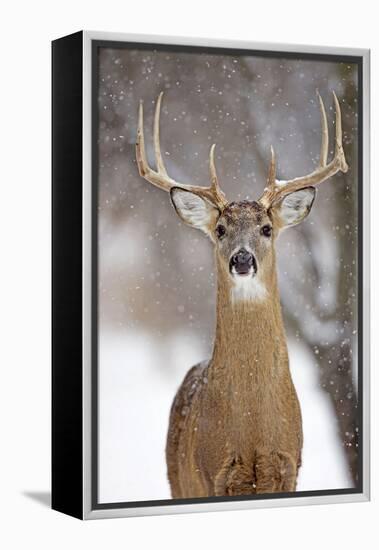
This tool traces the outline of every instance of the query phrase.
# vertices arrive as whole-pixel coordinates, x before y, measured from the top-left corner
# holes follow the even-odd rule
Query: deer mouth
[[[250,268],[248,269],[240,269],[232,271],[232,274],[238,276],[242,277],[246,277],[251,275],[255,275],[255,271]]]
[[[255,258],[253,254],[242,247],[239,251],[232,256],[229,263],[229,267],[230,273],[234,276],[239,276],[243,277],[254,276],[257,271],[257,263]]]

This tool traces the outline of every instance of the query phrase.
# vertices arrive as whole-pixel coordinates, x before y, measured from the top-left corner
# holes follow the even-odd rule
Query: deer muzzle
[[[257,272],[257,263],[255,258],[253,254],[244,248],[240,248],[236,253],[232,255],[229,265],[230,273],[234,275],[244,276],[253,275]]]

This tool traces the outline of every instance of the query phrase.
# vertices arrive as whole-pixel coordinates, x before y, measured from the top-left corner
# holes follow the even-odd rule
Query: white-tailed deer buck
[[[180,498],[294,491],[301,461],[302,439],[301,411],[290,373],[285,331],[282,316],[276,270],[275,241],[282,229],[299,223],[309,214],[315,197],[315,186],[338,172],[348,170],[343,151],[340,105],[335,94],[335,150],[333,159],[328,163],[328,125],[324,106],[320,95],[321,123],[321,149],[319,167],[308,175],[283,182],[277,179],[273,148],[267,183],[262,196],[256,201],[228,202],[219,185],[214,162],[214,144],[210,151],[210,187],[181,184],[168,176],[161,154],[159,136],[159,122],[162,93],[156,103],[154,126],[155,171],[149,166],[145,151],[142,102],[140,106],[136,150],[137,163],[140,175],[154,185],[169,193],[176,212],[185,223],[203,231],[214,244],[217,273],[217,318],[212,358],[190,369],[176,395],[171,410],[166,452],[169,479],[173,498]]]

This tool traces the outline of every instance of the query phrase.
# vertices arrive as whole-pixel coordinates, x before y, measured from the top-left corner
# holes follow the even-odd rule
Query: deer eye
[[[272,233],[272,227],[269,225],[264,225],[261,229],[261,234],[265,236],[266,237],[270,237]]]
[[[218,225],[216,228],[216,234],[219,239],[220,239],[224,236],[226,232],[226,228],[222,225]]]

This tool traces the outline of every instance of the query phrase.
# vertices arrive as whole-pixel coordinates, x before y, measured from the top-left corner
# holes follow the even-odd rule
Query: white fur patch
[[[265,299],[267,295],[267,290],[263,283],[259,280],[257,276],[253,277],[249,276],[233,276],[233,286],[231,292],[232,300],[233,302],[252,301],[261,301]]]

